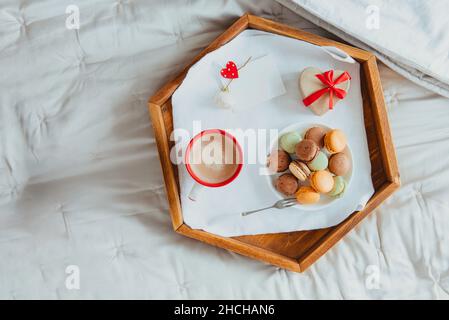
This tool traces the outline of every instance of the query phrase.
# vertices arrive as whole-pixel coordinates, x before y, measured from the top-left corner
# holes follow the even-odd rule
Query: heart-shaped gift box
[[[350,87],[350,76],[345,71],[337,70],[332,70],[324,73],[320,69],[313,67],[309,67],[303,71],[299,78],[299,88],[304,100],[321,91],[324,93],[317,98],[308,105],[304,102],[315,114],[321,116],[333,108],[344,96],[348,91]],[[330,77],[328,82],[336,82],[336,84],[332,86],[327,85],[325,79],[320,80],[320,77],[324,79],[326,75]],[[325,91],[326,87],[329,92],[331,87],[335,87],[340,94],[331,93]]]

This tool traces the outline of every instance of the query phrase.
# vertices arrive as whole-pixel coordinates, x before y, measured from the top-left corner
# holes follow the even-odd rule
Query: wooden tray
[[[149,110],[154,130],[164,176],[173,227],[175,231],[188,237],[284,268],[301,273],[327,251],[401,185],[395,152],[392,140],[375,55],[354,47],[324,38],[272,21],[248,14],[245,14],[205,49],[174,79],[161,88],[149,101]],[[375,193],[367,204],[364,210],[354,213],[337,226],[319,230],[236,237],[224,237],[200,230],[192,229],[184,223],[180,202],[177,168],[171,163],[169,153],[173,144],[169,138],[173,128],[171,97],[183,80],[189,68],[206,54],[217,49],[234,38],[241,32],[248,28],[261,30],[305,41],[320,46],[334,46],[344,50],[361,64],[361,75],[364,117],[372,167],[372,177]]]

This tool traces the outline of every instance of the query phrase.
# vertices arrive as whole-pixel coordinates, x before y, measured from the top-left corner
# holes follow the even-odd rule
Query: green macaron
[[[308,163],[308,167],[313,171],[318,171],[325,170],[328,166],[328,159],[326,155],[323,152],[319,151],[316,155],[314,159],[310,162]]]
[[[291,154],[295,153],[295,148],[298,143],[302,140],[301,135],[297,132],[290,132],[281,136],[280,141],[280,145],[282,149]]]
[[[334,179],[334,186],[332,190],[327,194],[330,196],[336,198],[341,198],[344,194],[345,193],[347,184],[343,177],[339,176],[335,176]]]

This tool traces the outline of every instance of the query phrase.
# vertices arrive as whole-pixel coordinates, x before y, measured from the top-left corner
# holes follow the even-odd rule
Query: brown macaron
[[[296,155],[299,160],[306,162],[312,161],[316,155],[319,150],[319,148],[317,144],[312,140],[308,139],[304,139],[296,145],[295,150]]]
[[[294,176],[298,179],[303,182],[307,180],[311,173],[311,171],[308,167],[307,165],[300,161],[296,160],[290,163],[289,168],[289,169]]]
[[[282,175],[276,180],[275,185],[277,190],[287,196],[291,196],[295,194],[298,189],[299,186],[298,181],[294,175],[287,173]]]
[[[332,155],[329,160],[329,165],[328,167],[329,171],[337,176],[343,176],[348,173],[351,167],[351,165],[349,157],[344,153],[337,153],[333,155]]]
[[[279,149],[279,150],[274,151],[269,155],[268,160],[268,165],[267,163],[270,172],[275,173],[279,172],[283,172],[287,170],[291,161],[290,155],[287,152],[283,150]]]
[[[304,138],[307,139],[314,141],[317,144],[319,148],[323,148],[324,146],[324,138],[326,134],[326,130],[324,128],[320,127],[313,127],[309,129],[305,132]]]

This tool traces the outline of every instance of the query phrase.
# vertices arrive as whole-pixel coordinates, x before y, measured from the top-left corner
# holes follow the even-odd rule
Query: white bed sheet
[[[277,298],[282,299],[317,298],[449,298],[449,192],[449,125],[449,101],[420,88],[383,67],[381,73],[404,186],[307,271],[302,274],[296,274],[182,237],[172,231],[156,147],[146,107],[148,97],[187,63],[237,17],[247,11],[316,32],[320,31],[272,1],[42,1],[31,4],[25,1],[1,0],[0,17],[0,298],[11,299],[27,298],[66,299],[96,298],[189,299]],[[78,32],[65,29],[65,9],[70,3],[80,6],[81,28]],[[65,286],[68,265],[77,265],[80,271],[80,290],[70,290]],[[378,286],[370,280],[379,271]]]

